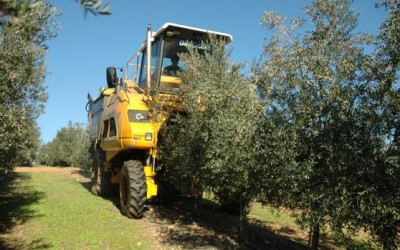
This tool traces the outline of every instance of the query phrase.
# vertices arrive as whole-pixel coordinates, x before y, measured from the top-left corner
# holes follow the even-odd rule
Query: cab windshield
[[[164,41],[163,54],[162,59],[161,66],[160,89],[170,89],[179,87],[181,81],[179,75],[183,68],[185,68],[185,63],[178,57],[183,53],[188,53],[188,47],[192,47],[197,49],[201,52],[207,49],[205,45],[201,45],[201,42],[197,43],[194,41],[189,41],[185,38],[175,37],[165,37]]]
[[[201,54],[210,49],[201,43],[201,39],[196,39],[200,42],[189,40],[185,37],[171,36],[164,35],[160,39],[156,39],[152,44],[151,51],[151,67],[150,71],[151,75],[151,85],[162,92],[168,92],[173,89],[178,88],[181,84],[180,74],[185,67],[185,63],[178,57],[181,55],[188,52],[188,48],[192,48],[197,49]],[[147,55],[146,57],[147,50],[143,49],[140,55],[141,66],[136,69],[139,71],[138,84],[141,89],[146,89],[147,69]],[[132,63],[128,65],[138,65]]]
[[[164,45],[162,61],[162,75],[171,76],[178,76],[180,70],[185,67],[184,63],[180,60],[179,55],[182,53],[186,53],[188,49],[184,46],[179,45],[183,43],[181,39],[177,38],[167,37],[164,41]]]

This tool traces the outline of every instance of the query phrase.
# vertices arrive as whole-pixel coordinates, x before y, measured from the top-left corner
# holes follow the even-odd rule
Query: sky
[[[169,22],[227,33],[233,35],[233,41],[229,46],[232,50],[231,60],[238,62],[245,62],[249,65],[262,54],[263,40],[268,36],[268,32],[260,25],[260,21],[265,11],[275,11],[281,15],[291,17],[305,17],[303,7],[310,3],[306,0],[204,0],[200,1],[182,0],[103,0],[111,3],[110,11],[113,15],[96,17],[91,15],[84,17],[83,12],[75,0],[50,0],[63,14],[56,19],[61,27],[57,31],[57,37],[46,44],[51,48],[46,58],[48,74],[44,83],[47,87],[49,97],[44,114],[39,117],[38,122],[41,132],[41,138],[44,144],[54,139],[58,130],[67,126],[69,121],[87,124],[87,115],[85,108],[88,92],[93,97],[98,97],[99,89],[106,86],[106,66],[122,67],[133,54],[139,50],[145,38],[147,25],[151,24],[154,32],[158,30],[163,24]],[[375,34],[379,33],[379,26],[384,20],[386,16],[386,10],[373,8],[376,0],[353,0],[352,9],[359,13],[359,31]]]

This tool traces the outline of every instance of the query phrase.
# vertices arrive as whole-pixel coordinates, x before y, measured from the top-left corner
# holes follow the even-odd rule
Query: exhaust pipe
[[[147,55],[146,64],[146,77],[147,75],[146,82],[146,90],[145,95],[148,97],[150,95],[151,85],[151,51],[152,33],[152,28],[150,24],[147,27],[146,51]]]

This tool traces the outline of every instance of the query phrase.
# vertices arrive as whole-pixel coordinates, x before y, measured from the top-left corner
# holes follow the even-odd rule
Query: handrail
[[[139,81],[138,80],[139,73],[140,67],[139,60],[140,56],[140,52],[139,51],[130,57],[126,64],[125,77],[126,80],[131,80],[131,79],[135,82]],[[135,67],[135,68],[130,75],[129,73],[129,70],[131,67]],[[133,62],[136,57],[136,63],[133,63]]]

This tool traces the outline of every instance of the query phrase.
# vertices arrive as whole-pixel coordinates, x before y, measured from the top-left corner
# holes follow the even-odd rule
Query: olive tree
[[[204,53],[193,49],[189,53],[180,55],[186,66],[185,70],[181,73],[182,84],[176,94],[182,99],[182,105],[178,108],[180,112],[174,111],[169,114],[169,119],[160,133],[160,161],[166,173],[165,176],[173,183],[193,183],[198,190],[207,191],[215,195],[224,208],[237,210],[241,216],[241,232],[244,232],[249,205],[258,195],[265,186],[264,181],[273,168],[281,164],[289,154],[284,154],[285,147],[277,148],[282,144],[287,142],[284,138],[284,128],[275,127],[266,119],[264,105],[258,97],[256,85],[252,83],[242,74],[243,64],[232,63],[229,59],[231,51],[227,49],[224,41],[212,37],[210,42],[201,47],[210,49]],[[269,127],[270,131],[260,130],[260,126]],[[259,161],[266,158],[270,161]]]
[[[46,72],[44,58],[48,48],[44,45],[45,41],[54,37],[52,30],[52,21],[57,12],[54,8],[45,1],[36,1],[34,6],[25,12],[17,19],[10,17],[4,18],[0,30],[0,100],[1,104],[0,111],[0,117],[1,121],[0,128],[0,176],[2,176],[11,170],[25,150],[30,147],[30,134],[35,133],[36,119],[42,113],[47,97],[43,83]]]
[[[43,84],[46,73],[45,58],[48,48],[44,42],[55,37],[54,28],[59,27],[55,19],[60,12],[46,0],[0,0],[0,101],[2,105],[0,109],[0,117],[1,121],[0,128],[0,178],[10,171],[17,164],[28,164],[27,160],[21,163],[21,157],[30,158],[30,162],[35,152],[27,152],[37,148],[38,141],[36,120],[43,110],[47,97],[46,88]],[[108,10],[111,4],[100,1],[79,0],[79,4],[85,12],[95,14],[110,14]]]
[[[0,0],[0,25],[4,24],[1,18],[8,17],[15,19],[13,20],[18,20],[23,21],[23,17],[26,13],[30,11],[43,1],[39,0]],[[109,11],[110,3],[105,3],[101,0],[75,0],[81,7],[85,15],[89,13],[95,15],[107,15],[111,14]]]
[[[318,248],[321,228],[328,224],[336,231],[341,232],[344,227],[353,232],[364,224],[356,223],[358,216],[362,216],[361,207],[367,205],[360,202],[370,194],[370,181],[376,181],[369,173],[377,170],[371,153],[382,149],[385,141],[374,134],[375,126],[380,122],[368,108],[372,84],[365,75],[371,60],[362,49],[373,41],[371,36],[355,33],[354,29],[357,25],[357,16],[350,8],[351,0],[339,1],[316,0],[304,9],[310,21],[308,31],[305,27],[306,20],[296,19],[288,20],[272,12],[265,13],[263,20],[264,26],[273,32],[266,42],[262,59],[254,68],[254,80],[259,86],[260,96],[266,100],[268,115],[280,114],[286,124],[294,134],[296,153],[295,158],[297,165],[281,166],[288,171],[280,171],[276,177],[288,184],[279,192],[274,193],[266,192],[265,199],[296,210],[298,220],[301,224],[310,228],[310,243],[313,250]]]
[[[376,147],[370,154],[371,164],[365,178],[365,194],[360,201],[361,205],[356,212],[360,221],[372,234],[374,240],[383,245],[384,249],[396,249],[400,244],[399,234],[400,228],[400,151],[400,93],[399,84],[400,62],[400,49],[399,45],[400,37],[400,15],[399,6],[394,6],[388,6],[388,15],[386,20],[381,26],[381,30],[376,43],[376,49],[372,56],[372,60],[366,73],[373,86],[370,91],[371,97],[365,107],[364,113],[368,115],[365,120],[369,121],[368,127],[372,127],[371,134],[374,138],[379,138],[381,142],[381,147]],[[390,3],[395,5],[395,0]]]

